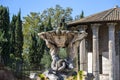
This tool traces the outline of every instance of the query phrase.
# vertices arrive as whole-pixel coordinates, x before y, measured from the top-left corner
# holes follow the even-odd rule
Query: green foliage
[[[16,56],[19,57],[23,57],[21,56],[22,52],[23,40],[22,26],[21,15],[20,11],[17,16],[16,24],[15,33],[15,42]]]
[[[57,5],[56,4],[55,8],[49,8],[46,10],[45,10],[40,14],[41,13],[32,12],[28,15],[25,18],[24,16],[23,27],[24,42],[23,49],[23,55],[27,54],[25,55],[29,56],[28,58],[30,63],[38,62],[39,65],[41,61],[41,64],[45,64],[45,67],[50,67],[51,60],[50,59],[50,55],[48,55],[48,50],[49,50],[46,46],[44,41],[43,41],[37,37],[37,33],[53,30],[53,28],[56,28],[60,21],[63,16],[65,17],[67,21],[70,20],[68,21],[72,20],[71,13],[72,13],[72,9],[70,8],[63,9],[61,6]],[[31,34],[36,34],[33,36],[37,39],[33,39],[31,35]],[[35,60],[31,57],[34,57],[36,60]],[[50,61],[46,61],[47,58]],[[40,58],[38,59],[35,58],[38,57]],[[34,47],[31,46],[35,45],[34,46]],[[39,60],[41,59],[42,57],[42,60]]]
[[[45,77],[45,76],[46,75],[42,74],[37,75],[40,77],[40,80],[46,80]]]
[[[17,76],[20,77],[21,74],[22,64],[23,59],[22,56],[23,47],[22,49],[23,45],[23,37],[22,26],[21,13],[19,10],[18,15],[13,15],[10,25],[10,31],[9,29],[10,37],[10,59],[11,65],[10,65],[15,71]]]
[[[65,80],[84,80],[84,76],[82,75],[84,75],[84,71],[80,71],[76,74],[78,75],[70,76]]]
[[[30,35],[32,36],[31,37],[32,41],[30,47],[29,46],[30,51],[28,56],[30,63],[33,68],[39,68],[40,66],[40,62],[44,52],[44,47],[45,49],[44,45],[45,45],[44,41],[38,38],[37,36],[38,35],[34,33]]]
[[[69,76],[66,80],[85,80],[84,77],[85,79],[85,75],[84,71],[78,71],[77,75],[73,76]]]
[[[60,58],[66,58],[67,56],[66,49],[64,48],[60,48],[59,53]]]
[[[11,62],[14,61],[15,57],[13,58],[11,55],[15,56],[16,51],[15,50],[16,43],[14,42],[16,42],[15,33],[16,25],[17,17],[18,16],[14,15],[12,16],[12,20],[10,24],[10,47],[11,45],[10,50],[10,54],[11,52],[10,56],[12,60],[11,61]]]
[[[83,80],[83,71],[79,71],[78,74],[79,76],[80,74],[80,80]]]
[[[24,62],[28,61],[30,62],[26,62],[31,65],[31,68],[36,68],[40,67],[40,62],[42,57],[44,53],[45,43],[43,40],[38,37],[37,33],[40,32],[44,31],[44,26],[42,22],[41,24],[40,18],[40,14],[38,13],[31,12],[30,15],[29,15],[26,17],[24,17],[24,21],[23,26],[24,26],[23,31],[24,37],[24,41],[23,50],[24,48],[23,52],[24,58]],[[28,60],[26,60],[26,56],[28,56],[28,58],[27,58]]]
[[[22,55],[21,57],[22,51],[23,42],[22,27],[22,23],[21,18],[20,14],[21,16],[20,11],[17,16],[15,15],[14,15],[12,20],[10,24],[9,16],[9,12],[8,8],[1,6],[0,7],[0,56],[4,62],[5,65],[9,67],[13,67],[14,65],[14,70],[15,68],[18,74],[21,70],[20,70],[22,66],[21,67],[22,59]]]
[[[43,68],[47,69],[50,68],[51,62],[52,60],[50,55],[46,50],[45,52],[42,59],[41,60],[41,64],[45,66]]]
[[[22,26],[21,15],[20,17],[21,13],[19,12],[17,16],[15,15],[13,15],[12,20],[10,26],[10,36],[11,34],[10,42],[11,48],[10,49],[10,53],[14,55],[16,57],[21,59],[22,57],[22,53],[23,39]]]
[[[2,42],[6,42],[7,40],[8,39],[4,38],[4,31],[3,33],[1,29],[0,32],[0,44],[2,44]]]
[[[1,39],[0,40],[2,40],[2,42],[0,42],[0,53],[1,51],[0,56],[1,56],[3,60],[5,65],[8,65],[10,57],[9,56],[10,52],[9,51],[10,47],[9,42],[10,37],[9,36],[9,21],[10,23],[9,18],[9,11],[7,7],[0,6],[0,34],[1,38],[0,36]]]
[[[0,63],[4,63],[2,61],[2,57],[1,55],[3,55],[2,51],[3,53],[3,48],[2,47],[4,44],[4,42],[7,42],[7,38],[6,40],[3,36],[4,36],[4,32],[3,34],[1,30],[0,29],[0,59],[1,57],[0,61],[1,61]]]
[[[55,8],[48,8],[48,9],[43,11],[41,14],[41,19],[44,23],[45,27],[46,26],[46,22],[48,22],[49,18],[50,15],[51,19],[51,23],[53,27],[57,27],[60,22],[61,19],[64,15],[66,22],[71,21],[72,21],[72,16],[71,18],[72,10],[72,9],[68,7],[65,9],[63,9],[60,5],[56,5]]]
[[[23,54],[26,55],[24,54],[29,54],[29,50],[30,52],[29,47],[30,46],[32,41],[31,36],[32,33],[36,33],[36,35],[37,37],[37,33],[40,31],[41,32],[45,29],[43,28],[44,24],[43,26],[40,20],[40,14],[39,13],[31,12],[30,15],[29,15],[25,17],[24,16],[23,29],[24,40],[23,49]]]

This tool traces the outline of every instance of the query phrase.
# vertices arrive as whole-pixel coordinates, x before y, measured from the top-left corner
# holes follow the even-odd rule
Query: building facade
[[[80,70],[83,70],[88,72],[89,73],[93,73],[94,77],[94,80],[120,80],[120,76],[119,78],[120,72],[120,8],[117,6],[108,10],[106,10],[102,12],[89,16],[76,21],[71,22],[66,25],[68,25],[68,29],[73,30],[86,31],[88,34],[87,38],[81,41],[80,46],[79,44],[80,62]]]

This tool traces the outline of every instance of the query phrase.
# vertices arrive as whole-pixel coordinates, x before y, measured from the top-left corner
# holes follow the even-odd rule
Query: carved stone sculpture
[[[86,32],[82,32],[82,33],[76,31],[60,30],[59,31],[55,30],[53,31],[51,31],[39,33],[38,34],[40,37],[41,38],[44,40],[45,40],[47,47],[50,48],[50,52],[52,59],[51,68],[56,71],[60,71],[65,70],[66,66],[69,66],[69,68],[73,68],[72,62],[75,57],[75,48],[77,48],[81,40],[85,38],[87,35],[87,33]],[[58,55],[59,48],[66,48],[67,50],[67,57],[69,57],[65,60],[66,59],[60,59]]]
[[[59,29],[56,30],[45,32],[38,33],[39,37],[43,39],[46,43],[47,46],[50,50],[50,52],[52,59],[51,67],[53,71],[58,72],[59,74],[62,72],[63,72],[68,69],[72,69],[74,68],[72,63],[74,58],[75,58],[75,48],[77,48],[81,40],[83,40],[87,35],[87,33],[86,32],[82,32],[74,31],[63,30],[63,28],[61,29],[60,27],[61,27],[63,23],[61,23],[61,26],[57,28]],[[67,54],[67,59],[63,59],[59,58],[58,54],[59,48],[66,48],[67,52],[66,50]],[[62,79],[57,79],[60,80]],[[57,75],[56,73],[55,75]],[[60,76],[62,75],[58,75]]]

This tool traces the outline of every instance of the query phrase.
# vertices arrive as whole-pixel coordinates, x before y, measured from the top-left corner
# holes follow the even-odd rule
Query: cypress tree
[[[29,49],[30,50],[29,55],[29,60],[32,67],[33,68],[38,68],[36,69],[40,68],[40,67],[41,63],[40,65],[41,59],[43,56],[45,47],[45,43],[42,39],[41,40],[35,32],[32,32],[31,35],[31,43]],[[42,23],[38,28],[38,31],[39,29],[41,33],[44,29],[44,25]]]
[[[21,76],[22,62],[22,52],[23,48],[22,50],[23,44],[23,38],[22,27],[21,12],[19,11],[17,16],[15,15],[13,15],[12,20],[10,26],[10,31],[11,37],[10,42],[11,46],[10,50],[11,54],[10,56],[11,58],[11,62],[12,64],[16,64],[16,67],[15,65],[11,65],[14,66],[15,71],[16,69],[16,74],[19,78]]]
[[[83,18],[84,18],[84,12],[82,11],[80,15],[80,19]]]
[[[16,57],[20,57],[21,59],[22,55],[22,49],[23,43],[23,39],[22,26],[21,13],[20,11],[19,11],[16,22],[15,35],[15,45],[16,43],[15,48],[16,52],[14,53],[16,53]]]
[[[77,15],[75,16],[75,20],[78,20],[84,18],[84,11],[82,11],[80,15]]]
[[[15,55],[15,32],[16,24],[17,16],[15,15],[13,15],[12,20],[10,24],[10,36],[11,36],[10,40],[10,44],[11,46],[10,51],[12,55]]]
[[[17,16],[16,24],[15,33],[15,50],[16,64],[16,72],[18,77],[22,76],[21,75],[22,63],[23,60],[22,59],[22,52],[23,48],[22,50],[23,44],[23,39],[22,26],[21,14],[20,10]]]
[[[15,15],[13,15],[10,27],[11,40],[10,38],[11,44],[11,53],[12,53],[16,56],[14,57],[21,58],[22,58],[22,51],[23,43],[23,39],[22,26],[21,13],[19,12],[17,16]]]
[[[32,68],[36,68],[39,63],[39,62],[38,58],[39,60],[37,49],[37,40],[36,35],[37,34],[33,33],[31,35],[31,43],[30,47],[29,58]]]
[[[3,36],[2,36],[4,40],[5,38],[5,41],[2,41],[0,45],[1,49],[1,54],[0,52],[1,58],[2,58],[5,65],[8,65],[10,57],[9,59],[9,55],[10,53],[9,50],[10,46],[9,43],[10,39],[9,34],[9,21],[10,23],[9,16],[9,11],[7,7],[0,6],[0,30]]]

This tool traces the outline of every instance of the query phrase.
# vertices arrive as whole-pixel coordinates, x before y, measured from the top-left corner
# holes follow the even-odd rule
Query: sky
[[[31,11],[32,12],[40,12],[40,13],[44,10],[48,8],[54,7],[53,8],[57,5],[59,5],[65,9],[65,8],[69,7],[73,9],[72,14],[73,19],[75,16],[80,14],[82,10],[84,11],[84,15],[85,17],[99,12],[112,8],[114,8],[117,4],[120,8],[120,0],[0,0],[0,5],[1,5],[5,6],[9,8],[10,16],[14,15],[12,14],[17,14],[19,10],[21,10],[21,14],[22,18],[25,16],[29,15]]]

